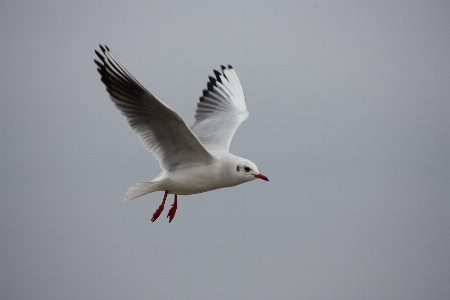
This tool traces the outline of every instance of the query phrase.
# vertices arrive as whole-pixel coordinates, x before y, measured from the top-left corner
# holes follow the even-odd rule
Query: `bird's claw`
[[[153,222],[158,218],[164,209],[164,204],[161,204],[158,208],[153,215],[152,219],[150,220]]]
[[[169,224],[172,221],[176,213],[177,207],[177,195],[175,195],[175,199],[174,202],[167,215],[167,218],[169,218]]]
[[[150,220],[153,222],[158,218],[164,209],[165,202],[169,191],[167,190],[166,190],[164,195],[163,200],[161,204],[158,208],[153,215],[152,219]]]
[[[169,224],[172,221],[176,213],[177,206],[174,203],[168,213],[167,218],[169,218]]]

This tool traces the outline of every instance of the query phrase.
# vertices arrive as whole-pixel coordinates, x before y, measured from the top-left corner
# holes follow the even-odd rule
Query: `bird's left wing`
[[[194,164],[199,163],[206,164],[212,161],[213,157],[211,155],[187,126],[181,117],[173,110],[156,98],[139,83],[121,64],[113,55],[109,49],[100,45],[103,55],[95,51],[100,61],[95,60],[103,83],[104,83],[112,101],[127,119],[130,126],[144,144],[145,148],[151,152],[159,162],[162,169],[166,171],[184,164]]]
[[[249,114],[246,107],[246,103],[244,93],[239,79],[234,69],[229,64],[228,67],[222,66],[222,74],[214,69],[215,78],[209,76],[209,81],[207,84],[207,90],[203,90],[203,94],[200,98],[198,103],[195,117],[196,121],[190,128],[208,150],[222,150],[228,152],[232,137],[239,126],[243,121],[247,119]]]

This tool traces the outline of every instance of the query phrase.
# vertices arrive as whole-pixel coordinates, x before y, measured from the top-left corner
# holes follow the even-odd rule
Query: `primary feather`
[[[222,73],[214,70],[216,78],[210,77],[207,85],[207,89],[203,90],[203,94],[198,103],[195,117],[196,121],[191,127],[192,131],[209,151],[214,150],[223,150],[228,152],[233,135],[241,123],[248,118],[249,114],[247,110],[244,93],[238,77],[233,68],[229,64],[228,68],[222,65]]]
[[[182,163],[189,164],[207,163],[213,158],[202,144],[177,113],[159,100],[148,91],[126,70],[107,48],[100,46],[104,56],[97,51],[95,51],[101,62],[96,61],[102,82],[104,83],[112,101],[127,119],[130,126],[141,140],[147,150],[148,150],[155,156],[163,170],[166,171]]]

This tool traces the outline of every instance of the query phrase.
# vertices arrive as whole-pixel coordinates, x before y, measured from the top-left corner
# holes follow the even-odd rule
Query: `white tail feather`
[[[155,184],[158,182],[139,182],[134,186],[129,188],[129,189],[126,193],[124,199],[124,201],[129,201],[131,200],[147,194],[153,192],[157,190]]]

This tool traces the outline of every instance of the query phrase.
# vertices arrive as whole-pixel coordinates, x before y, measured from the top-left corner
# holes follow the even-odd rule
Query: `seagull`
[[[238,77],[231,65],[221,67],[221,72],[214,70],[215,78],[210,75],[207,87],[198,101],[194,125],[189,128],[179,114],[154,96],[136,80],[114,56],[108,47],[100,45],[101,52],[94,50],[99,59],[94,60],[110,98],[116,106],[127,119],[129,125],[148,151],[150,151],[159,162],[162,172],[150,182],[139,182],[125,193],[124,201],[128,201],[156,191],[164,191],[164,196],[161,204],[151,218],[152,223],[158,218],[164,209],[165,202],[168,194],[174,194],[174,201],[167,215],[170,223],[175,216],[177,208],[177,195],[188,195],[205,192],[216,189],[235,186],[258,178],[267,181],[267,177],[258,171],[257,166],[249,160],[229,153],[230,142],[239,125],[248,118],[248,114],[244,93]]]

